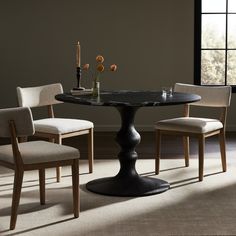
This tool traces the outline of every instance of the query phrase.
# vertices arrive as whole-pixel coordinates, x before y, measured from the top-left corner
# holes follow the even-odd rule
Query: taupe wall
[[[105,73],[100,86],[105,89],[158,89],[163,85],[171,85],[177,82],[193,83],[193,26],[194,0],[103,0],[98,1],[90,0],[83,1],[79,0],[0,0],[0,7],[0,92],[1,96],[0,103],[0,108],[16,106],[15,86],[34,86],[57,82],[61,82],[66,92],[76,85],[76,77],[75,73],[76,61],[75,55],[77,41],[80,41],[82,49],[82,63],[93,63],[96,55],[101,53],[105,57],[107,64],[114,63],[118,65],[117,73]],[[67,104],[57,106],[56,112],[58,116],[87,118],[95,122],[97,129],[103,130],[118,129],[120,120],[117,111],[113,108],[99,108]],[[140,129],[151,129],[155,120],[175,116],[181,113],[181,107],[147,108],[141,108],[136,117],[136,126]],[[234,96],[229,114],[228,122],[229,128],[236,128],[234,107],[235,101]],[[91,87],[91,79],[83,75],[83,86]],[[35,116],[39,117],[42,110],[38,110]]]

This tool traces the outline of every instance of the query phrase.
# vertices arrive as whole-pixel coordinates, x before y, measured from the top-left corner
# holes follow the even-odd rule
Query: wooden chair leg
[[[160,160],[161,144],[161,134],[160,130],[156,130],[156,151],[155,166],[155,174],[157,175],[159,174],[160,166]]]
[[[24,171],[22,170],[15,170],[14,181],[13,193],[12,202],[11,215],[10,226],[10,230],[11,230],[15,229],[17,218],[18,207],[19,205],[21,192],[23,179]]]
[[[45,205],[45,169],[39,169],[39,179],[40,195],[40,203],[41,205]]]
[[[226,159],[226,154],[225,139],[225,132],[222,130],[219,135],[219,140],[220,148],[221,156],[222,168],[223,172],[226,172],[227,168]]]
[[[75,159],[72,166],[72,180],[73,198],[73,207],[74,215],[77,219],[79,217],[80,207],[80,202],[79,185],[79,160],[77,159]]]
[[[56,167],[56,181],[59,182],[61,181],[61,167]],[[60,135],[58,135],[57,137],[56,135],[55,142],[56,143],[61,145],[62,143],[62,139]]]
[[[198,138],[199,146],[199,181],[202,181],[203,179],[204,162],[204,155],[205,143],[205,139],[204,135],[202,135]]]
[[[184,136],[183,138],[184,150],[185,164],[186,167],[190,166],[189,165],[189,137],[188,136]]]
[[[92,173],[93,171],[94,154],[94,141],[93,132],[93,128],[89,130],[88,139],[88,155],[89,169],[89,173]]]
[[[59,182],[61,181],[61,167],[56,167],[56,181]]]

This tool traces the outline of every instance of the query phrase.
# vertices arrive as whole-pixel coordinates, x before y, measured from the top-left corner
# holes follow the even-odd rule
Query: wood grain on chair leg
[[[40,169],[39,172],[39,179],[40,195],[40,204],[43,205],[45,204],[45,169]]]
[[[80,201],[79,184],[79,161],[80,160],[76,159],[73,161],[72,170],[72,180],[73,198],[73,205],[74,215],[77,219],[79,217],[80,205]]]
[[[23,179],[24,171],[22,170],[15,170],[14,183],[13,191],[12,204],[11,214],[10,227],[11,230],[15,229],[17,217],[17,213],[20,200],[21,191]]]
[[[160,130],[156,130],[156,151],[155,166],[155,174],[157,175],[159,174],[160,166],[160,160],[161,144],[161,134]]]
[[[222,130],[219,135],[219,139],[220,149],[221,154],[222,168],[223,172],[226,172],[227,168],[226,159],[226,155],[225,140],[225,132]]]
[[[91,129],[89,130],[88,139],[88,155],[89,169],[89,173],[92,173],[93,171],[94,154],[94,144],[93,129]]]
[[[185,164],[186,167],[190,166],[189,165],[189,137],[188,136],[184,136],[183,138],[184,150]]]
[[[200,135],[198,139],[199,145],[199,181],[202,181],[203,180],[203,176],[204,162],[204,155],[205,143],[205,139],[204,135]]]
[[[61,167],[56,167],[56,178],[57,182],[60,182],[61,180]],[[62,139],[60,135],[57,135],[55,139],[55,143],[60,144],[61,146],[62,142]]]

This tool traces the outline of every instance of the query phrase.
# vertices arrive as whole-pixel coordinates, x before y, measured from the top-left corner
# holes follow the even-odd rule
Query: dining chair
[[[35,131],[31,112],[30,108],[24,107],[19,107],[13,108],[0,109],[0,137],[4,137],[11,138],[11,144],[0,146],[0,165],[1,165],[14,170],[14,181],[11,212],[10,229],[14,229],[16,225],[17,215],[21,192],[24,173],[24,171],[39,170],[39,178],[40,200],[41,205],[45,205],[45,169],[53,167],[70,165],[72,169],[73,200],[73,206],[74,216],[77,218],[79,214],[79,151],[75,148],[44,141],[34,141],[18,143],[18,137],[33,135]]]
[[[35,136],[49,139],[49,141],[54,142],[58,144],[62,144],[62,139],[87,134],[88,136],[88,153],[89,169],[89,173],[93,173],[93,158],[94,154],[93,143],[93,128],[94,126],[92,122],[85,120],[79,119],[59,118],[55,118],[54,114],[53,105],[58,104],[62,102],[56,100],[54,95],[58,94],[63,93],[63,89],[61,83],[51,84],[42,86],[21,88],[22,87],[17,87],[17,91],[18,103],[20,107],[31,107],[29,108],[46,106],[48,109],[48,118],[34,120],[35,132]],[[60,182],[61,174],[61,167],[57,167],[57,182]]]
[[[197,102],[184,105],[184,116],[182,117],[175,118],[158,121],[155,125],[156,135],[156,148],[155,169],[155,173],[159,175],[160,161],[161,137],[163,134],[168,135],[178,135],[183,136],[183,140],[185,163],[185,167],[189,166],[189,137],[192,136],[196,137],[198,139],[199,165],[199,181],[203,181],[204,156],[205,142],[205,138],[215,135],[219,135],[219,140],[221,156],[222,168],[224,173],[226,170],[226,161],[225,138],[225,132],[227,112],[227,108],[229,107],[231,98],[231,86],[201,86],[186,84],[176,83],[174,89],[175,92],[197,94],[201,96],[201,100]],[[213,107],[219,111],[219,118],[217,119],[196,117],[190,117],[190,106]]]

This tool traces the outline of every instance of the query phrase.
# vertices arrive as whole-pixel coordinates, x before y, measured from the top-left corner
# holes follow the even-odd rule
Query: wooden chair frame
[[[226,172],[227,168],[226,163],[226,157],[225,136],[225,129],[227,114],[227,107],[218,107],[221,108],[221,112],[219,120],[223,123],[223,128],[206,133],[202,134],[200,134],[189,132],[184,132],[170,131],[158,129],[156,129],[156,148],[155,169],[155,173],[159,175],[160,163],[161,141],[161,135],[165,134],[168,135],[178,135],[183,136],[184,155],[185,159],[185,166],[188,167],[189,165],[189,137],[192,136],[196,137],[198,139],[199,161],[199,181],[203,181],[204,160],[205,138],[215,135],[219,135],[219,141],[221,156],[222,168],[223,172]],[[190,110],[190,106],[191,105],[188,104],[184,105],[184,115],[185,117],[189,117]]]
[[[15,124],[13,120],[9,120],[9,126],[11,134],[11,141],[14,159],[15,164],[11,164],[7,162],[1,161],[0,160],[0,164],[15,171],[14,178],[14,182],[12,202],[11,216],[10,225],[11,230],[15,229],[17,217],[18,208],[20,199],[21,192],[24,173],[24,171],[33,170],[38,170],[39,172],[40,201],[40,204],[43,205],[45,204],[45,169],[47,168],[65,166],[70,165],[72,170],[72,178],[73,200],[73,209],[75,218],[79,217],[80,206],[79,204],[80,200],[79,191],[79,159],[75,159],[59,161],[48,162],[44,163],[30,164],[24,164],[22,160],[21,154],[19,148],[18,141]]]

